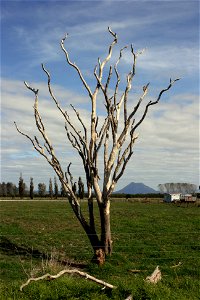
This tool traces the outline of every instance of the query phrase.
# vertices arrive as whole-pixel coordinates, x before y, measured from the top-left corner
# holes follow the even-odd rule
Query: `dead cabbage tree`
[[[131,89],[132,81],[135,75],[137,58],[140,53],[135,53],[132,44],[130,49],[132,58],[132,62],[131,69],[126,78],[126,84],[124,90],[119,97],[119,91],[121,78],[117,68],[119,64],[125,47],[120,51],[119,56],[114,66],[110,66],[106,76],[103,74],[105,67],[111,59],[113,48],[117,43],[118,39],[116,34],[109,27],[108,30],[113,40],[109,46],[108,53],[103,62],[98,59],[98,63],[94,70],[94,76],[96,81],[94,91],[92,91],[78,66],[70,60],[69,54],[64,45],[67,35],[61,40],[60,46],[66,57],[67,64],[76,70],[84,87],[87,92],[91,102],[91,110],[90,129],[85,125],[79,113],[73,105],[71,105],[82,128],[82,132],[77,129],[67,112],[63,110],[52,90],[50,73],[42,63],[42,68],[47,77],[49,94],[64,118],[67,137],[73,148],[76,149],[82,160],[86,178],[88,199],[88,217],[86,218],[82,212],[80,203],[76,195],[73,190],[73,179],[70,168],[71,162],[66,170],[64,171],[55,153],[53,145],[48,136],[39,111],[38,100],[39,90],[35,89],[24,82],[26,87],[34,93],[35,97],[34,110],[34,114],[36,125],[44,141],[43,146],[35,135],[33,139],[27,134],[22,132],[15,123],[18,132],[27,137],[31,142],[34,148],[45,158],[55,171],[68,197],[69,202],[77,218],[81,224],[89,239],[94,251],[94,258],[98,264],[103,264],[107,255],[112,254],[112,245],[110,221],[110,202],[109,197],[113,191],[118,181],[122,176],[129,161],[133,153],[133,147],[137,138],[136,131],[138,127],[144,120],[150,107],[158,103],[163,93],[170,89],[174,83],[179,79],[171,80],[168,87],[162,90],[155,101],[149,101],[146,105],[138,121],[135,121],[135,116],[144,98],[148,94],[149,83],[144,86],[140,97],[135,106],[131,110],[127,108],[128,96]],[[99,124],[99,120],[97,112],[97,97],[100,91],[105,99],[105,118],[102,124]],[[93,190],[98,206],[100,219],[101,231],[98,235],[96,230],[93,206]],[[100,183],[98,157],[101,149],[103,149],[104,161],[102,190]],[[111,78],[115,80],[114,88],[110,89],[111,83]],[[122,121],[123,125],[120,125],[120,112],[122,115]],[[112,95],[109,94],[113,91]]]

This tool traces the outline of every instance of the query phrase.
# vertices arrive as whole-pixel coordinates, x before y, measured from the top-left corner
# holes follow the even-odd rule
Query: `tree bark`
[[[107,256],[112,254],[112,241],[111,236],[110,217],[110,201],[106,199],[106,203],[103,203],[99,204],[100,219],[101,225],[101,236],[99,244],[100,245],[96,248],[94,248],[95,252],[94,254],[93,261],[100,265],[100,266],[104,264]]]
[[[105,255],[111,255],[112,253],[112,244],[111,235],[110,216],[110,200],[105,200],[107,201],[103,203],[100,208],[100,212],[101,228],[101,240],[102,248],[104,249]]]

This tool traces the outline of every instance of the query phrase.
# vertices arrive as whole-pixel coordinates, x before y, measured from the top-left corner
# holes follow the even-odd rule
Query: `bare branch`
[[[32,91],[35,95],[34,112],[35,119],[36,125],[38,129],[43,137],[50,150],[52,156],[54,156],[54,150],[50,141],[48,138],[47,134],[46,134],[44,125],[38,109],[38,91],[40,90],[35,90],[35,89],[30,87],[26,82],[24,82],[25,86]]]
[[[97,87],[95,88],[99,88],[100,87],[103,93],[105,98],[107,97],[107,94],[106,94],[104,85],[103,85],[99,76],[97,73],[97,66],[95,66],[94,73],[94,75],[97,81]]]
[[[108,126],[105,131],[105,135],[104,150],[104,166],[105,170],[107,170],[108,156],[108,145],[109,137],[109,133],[108,128],[109,130]]]
[[[99,70],[99,74],[97,77],[97,73],[95,76],[97,80],[97,85],[93,95],[96,95],[98,91],[100,85],[102,89],[101,83],[103,74],[103,72],[104,68],[106,64],[110,59],[112,55],[112,50],[114,46],[117,42],[117,34],[113,32],[110,28],[109,26],[108,29],[109,32],[114,38],[113,42],[111,43],[109,47],[108,54],[105,59],[104,59],[102,63],[101,62],[99,58],[98,57]],[[95,71],[94,74],[96,73],[97,67],[95,67]],[[108,80],[110,80],[109,78]],[[103,89],[102,90],[103,92]]]
[[[84,139],[85,137],[86,144],[87,142],[87,129],[84,124],[81,118],[79,113],[71,103],[70,105],[73,109],[77,116],[77,117],[81,124],[84,130],[85,135]]]
[[[132,69],[127,76],[127,84],[125,90],[125,91],[122,95],[118,104],[116,104],[116,103],[118,88],[120,81],[120,77],[117,68],[119,62],[122,57],[122,54],[123,50],[127,48],[127,46],[123,47],[120,51],[120,54],[118,59],[115,65],[115,71],[117,78],[114,95],[114,108],[116,112],[116,117],[114,117],[114,112],[113,115],[113,119],[114,129],[115,133],[117,133],[118,127],[119,118],[122,104],[124,101],[124,125],[126,128],[127,122],[127,100],[128,94],[131,89],[131,83],[134,75],[135,75],[136,55],[133,50],[133,46],[131,44],[131,51],[133,55],[134,59]],[[116,134],[112,135],[114,136],[116,142]]]
[[[98,126],[99,119],[98,115],[96,119],[95,128],[96,136],[98,136],[97,128]]]
[[[72,163],[70,162],[67,168],[67,172],[69,175],[70,179],[71,187],[73,186],[73,177],[70,171],[70,167]]]
[[[122,57],[122,54],[123,50],[127,48],[127,46],[123,47],[120,51],[120,54],[118,59],[114,67],[116,76],[117,77],[117,81],[115,86],[114,99],[114,104],[116,107],[116,101],[118,90],[119,85],[120,81],[120,78],[119,73],[117,67]]]
[[[37,138],[35,137],[36,142],[39,148],[38,149],[33,139],[28,135],[22,132],[18,127],[15,121],[14,122],[15,126],[17,130],[20,134],[24,136],[30,140],[32,144],[35,149],[36,150],[40,153],[42,154],[43,153],[43,149],[41,145],[39,143]]]
[[[34,113],[36,125],[42,136],[45,142],[44,146],[51,157],[51,160],[45,153],[44,148],[40,145],[38,140],[35,136],[35,141],[29,137],[30,136],[24,134],[16,127],[20,133],[24,135],[31,140],[32,143],[34,147],[39,153],[45,157],[48,162],[54,169],[56,173],[59,177],[61,181],[63,180],[64,176],[59,160],[55,157],[54,149],[46,133],[44,125],[38,109],[38,90],[36,90],[32,88],[25,82],[25,86],[29,89],[35,94]]]
[[[61,108],[59,103],[54,94],[51,87],[51,77],[49,71],[45,68],[44,64],[41,64],[43,70],[46,74],[48,79],[48,86],[49,92],[57,107],[60,111],[64,117],[66,119],[67,119],[66,112]]]
[[[120,148],[118,156],[117,164],[114,171],[112,179],[112,181],[115,185],[117,182],[122,176],[125,170],[127,164],[131,157],[133,153],[132,147],[138,137],[138,135],[134,136],[131,136],[131,140],[127,147],[125,149],[120,157],[121,148]],[[120,168],[121,168],[121,171],[119,173]],[[113,190],[110,190],[110,194],[112,191]],[[121,167],[122,166],[122,169]],[[112,186],[111,187],[112,189]]]
[[[109,120],[109,118],[106,118],[106,123],[105,121],[100,132],[99,136],[100,140],[97,146],[96,153],[97,154],[100,149],[102,145],[102,143],[106,134],[107,130],[108,131],[110,123]]]
[[[131,43],[131,50],[133,57],[133,62],[132,69],[128,75],[127,76],[127,84],[124,96],[124,121],[125,125],[127,121],[127,99],[129,91],[131,90],[131,86],[132,80],[135,74],[136,60],[137,55],[134,52],[133,46]]]
[[[112,34],[115,39],[117,39],[117,37],[116,33],[113,32],[109,26],[108,27],[108,31]]]
[[[140,105],[142,102],[145,96],[147,95],[148,91],[148,87],[150,83],[147,84],[147,85],[143,87],[143,94],[140,98],[137,104],[134,108],[134,109],[131,113],[128,118],[128,120],[132,120],[131,119],[136,113],[140,106]]]
[[[38,146],[40,149],[43,149],[42,146],[40,145],[38,140],[36,136],[34,136],[34,138]],[[18,130],[18,132],[20,131]],[[15,122],[14,122],[15,123]],[[16,125],[16,124],[15,125]]]
[[[78,137],[82,145],[84,145],[84,146],[87,150],[88,152],[88,145],[86,144],[86,140],[82,137],[80,133],[75,127],[71,121],[69,117],[69,116],[65,110],[67,124],[70,126]],[[65,124],[65,128],[67,131],[68,132],[67,126]]]
[[[36,95],[38,94],[39,90],[40,89],[35,89],[29,86],[27,82],[25,80],[24,82],[25,86],[30,90]]]
[[[101,136],[107,123],[109,119],[110,118],[106,117],[100,130],[97,136],[99,138],[101,138]]]
[[[149,107],[158,103],[161,98],[162,94],[171,88],[174,83],[179,80],[181,79],[178,78],[174,80],[171,80],[170,78],[170,83],[166,89],[161,90],[161,91],[158,96],[156,100],[157,101],[151,102],[153,101],[149,101],[149,103],[147,104],[142,117],[141,118],[133,128],[132,127],[131,134],[132,134],[138,126],[142,123],[146,116],[148,111]]]
[[[44,142],[44,146],[49,154],[51,155],[51,152],[47,144],[45,143]]]
[[[45,153],[44,149],[39,143],[38,139],[35,136],[35,141],[27,134],[23,133],[18,127],[15,121],[14,123],[16,128],[19,133],[24,136],[30,140],[35,150],[41,154],[41,155],[45,157],[45,158],[48,162],[54,169],[57,174],[62,178],[63,178],[63,173],[59,162],[55,156],[53,152],[47,149],[46,144],[45,147],[50,155],[52,159],[49,158]],[[35,143],[36,140],[36,145]]]
[[[79,114],[72,104],[71,106],[77,115],[77,116],[84,129],[85,134],[84,141],[83,139],[79,132],[78,132],[74,126],[71,122],[69,117],[66,111],[63,110],[59,104],[58,101],[53,93],[51,86],[51,79],[49,71],[47,71],[44,65],[45,64],[42,64],[42,68],[43,70],[46,74],[48,78],[48,86],[49,92],[57,107],[60,111],[64,117],[69,126],[71,127],[78,137],[81,142],[82,146],[83,144],[85,148],[83,149],[87,148],[87,130]],[[80,146],[75,136],[71,133],[71,134],[74,138],[75,142],[75,144],[71,138],[66,125],[65,124],[65,128],[67,131],[67,135],[69,140],[74,148],[76,148],[81,156],[83,155],[84,151],[84,150],[82,151]]]
[[[108,89],[110,81],[112,74],[112,66],[110,66],[109,70],[109,74],[108,75],[105,87],[105,93],[107,94]]]
[[[114,38],[114,39],[109,48],[109,51],[107,56],[104,60],[101,65],[101,72],[99,78],[100,76],[100,80],[102,77],[102,72],[105,65],[110,59],[112,55],[112,51],[113,47],[117,42],[117,34],[113,32],[110,28],[109,26],[108,29],[108,30]]]
[[[170,77],[170,82],[169,86],[165,89],[164,89],[160,92],[158,97],[156,101],[151,103],[151,105],[157,104],[159,101],[163,93],[170,89],[173,85],[175,82],[180,80],[180,78],[178,78],[174,80],[173,81]]]
[[[70,66],[71,66],[77,71],[80,78],[83,84],[88,92],[89,95],[92,100],[92,93],[89,86],[88,85],[83,77],[83,76],[79,68],[76,64],[71,62],[69,58],[69,55],[67,51],[64,46],[64,42],[66,39],[68,35],[67,33],[63,39],[62,39],[60,44],[61,46],[61,48],[65,54],[66,58],[67,61]]]
[[[145,281],[147,281],[147,282],[155,284],[162,279],[161,272],[159,268],[159,266],[157,266],[154,271],[151,275],[146,277]]]
[[[96,146],[97,148],[96,141],[97,137],[96,126],[96,99],[99,89],[100,88],[101,88],[103,93],[106,100],[106,104],[107,112],[108,116],[110,113],[110,99],[109,101],[106,91],[105,93],[105,88],[102,83],[102,79],[104,67],[105,65],[110,59],[112,55],[112,50],[114,46],[117,42],[117,35],[108,27],[109,32],[114,38],[113,42],[111,43],[109,47],[108,54],[101,64],[100,58],[99,60],[98,58],[99,70],[99,75],[97,75],[97,67],[95,67],[94,74],[97,80],[97,84],[95,90],[93,94],[92,101],[91,123],[91,134],[90,147],[89,145],[90,151],[90,159],[95,162],[96,160]],[[112,73],[109,73],[107,81],[107,87],[108,85],[110,80],[111,74]],[[99,191],[99,187],[97,187],[97,181],[95,181],[95,186]],[[108,72],[111,72],[111,68],[110,71]],[[98,178],[94,179],[97,180],[97,179]]]
[[[28,285],[33,281],[37,281],[45,279],[50,280],[56,279],[64,275],[65,274],[76,274],[80,276],[95,282],[100,285],[102,285],[105,289],[106,287],[112,289],[113,289],[117,287],[113,285],[105,282],[105,281],[100,280],[95,277],[92,276],[84,272],[80,271],[77,269],[65,269],[56,274],[57,275],[52,275],[48,273],[42,276],[35,278],[29,278],[25,283],[20,286],[20,291],[22,291],[24,287]]]

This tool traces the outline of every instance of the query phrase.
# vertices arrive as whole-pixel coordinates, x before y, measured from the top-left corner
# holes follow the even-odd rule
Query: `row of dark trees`
[[[17,187],[13,182],[4,182],[0,183],[0,197],[9,197],[14,198],[18,196],[22,199],[25,197],[30,197],[31,200],[35,197],[50,197],[51,199],[55,198],[56,199],[61,196],[62,197],[66,197],[66,192],[62,185],[59,192],[59,188],[56,177],[54,177],[54,183],[50,177],[49,182],[49,188],[47,191],[47,187],[45,183],[39,183],[38,185],[38,189],[36,192],[34,189],[34,182],[32,176],[30,179],[30,185],[29,190],[21,174],[19,178],[19,182]],[[80,176],[78,182],[78,188],[76,182],[74,183],[73,188],[74,193],[81,199],[85,198],[84,197],[84,185]]]

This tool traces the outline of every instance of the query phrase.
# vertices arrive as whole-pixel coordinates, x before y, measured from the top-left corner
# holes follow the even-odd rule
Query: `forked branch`
[[[173,85],[176,81],[180,80],[180,78],[176,78],[178,79],[172,80],[170,78],[170,83],[167,88],[166,88],[162,90],[161,91],[158,96],[156,100],[154,101],[149,101],[149,102],[146,106],[143,114],[141,118],[132,129],[131,132],[132,135],[133,133],[138,126],[143,122],[147,114],[149,107],[158,103],[161,98],[162,94],[169,90]]]
[[[100,86],[104,94],[105,98],[107,98],[107,91],[109,83],[111,78],[112,72],[112,67],[110,67],[109,72],[105,88],[102,83],[103,71],[105,66],[108,62],[110,59],[112,55],[112,51],[114,46],[117,42],[117,34],[115,33],[108,27],[108,30],[109,32],[114,38],[113,42],[110,44],[109,48],[108,53],[102,63],[100,60],[100,58],[98,58],[99,73],[97,76],[97,65],[94,70],[94,74],[97,80],[97,84],[95,90],[93,94],[93,101],[96,100],[96,97],[99,90],[99,88]],[[107,99],[106,100],[107,102]]]

